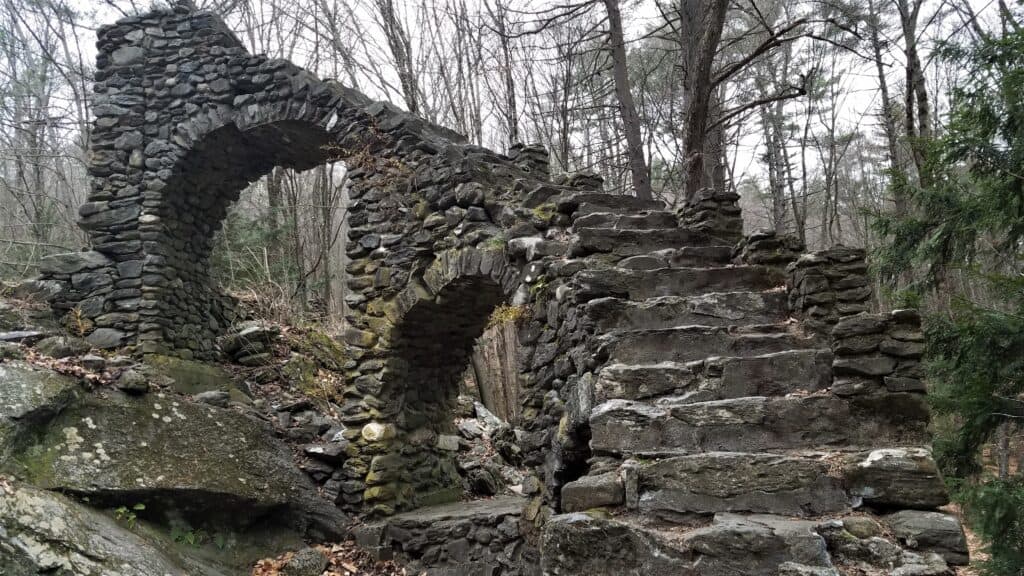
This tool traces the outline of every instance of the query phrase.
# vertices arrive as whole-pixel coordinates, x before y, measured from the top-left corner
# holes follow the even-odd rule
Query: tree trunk
[[[684,141],[685,167],[686,180],[685,195],[687,202],[691,202],[704,185],[705,146],[712,93],[712,79],[714,59],[720,42],[729,3],[729,0],[709,0],[701,8],[701,29],[691,68],[687,70],[688,100],[685,118],[686,134]]]
[[[627,143],[627,153],[635,196],[647,200],[653,199],[649,172],[644,155],[640,123],[633,98],[628,75],[626,50],[619,4],[619,0],[604,0],[609,22],[610,44],[613,67],[613,76],[620,114]]]

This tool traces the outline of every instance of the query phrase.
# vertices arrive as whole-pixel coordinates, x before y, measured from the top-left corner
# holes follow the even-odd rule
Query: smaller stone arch
[[[461,486],[454,459],[457,446],[454,422],[461,379],[468,364],[473,345],[483,332],[494,309],[502,304],[513,301],[523,273],[501,249],[462,248],[444,251],[394,299],[388,313],[393,327],[381,334],[381,344],[388,350],[380,381],[381,421],[365,426],[360,448],[365,453],[380,452],[370,459],[364,501],[367,506],[382,513],[456,499],[461,496]]]

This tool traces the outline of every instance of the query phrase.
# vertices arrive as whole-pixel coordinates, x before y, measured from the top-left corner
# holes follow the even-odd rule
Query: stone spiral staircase
[[[573,219],[568,255],[579,269],[568,283],[583,324],[592,331],[591,350],[598,368],[580,379],[572,412],[586,419],[590,452],[587,474],[561,487],[561,512],[546,521],[540,541],[544,574],[836,575],[841,574],[891,574],[900,576],[953,573],[948,565],[966,563],[966,545],[958,521],[934,509],[948,501],[928,447],[928,413],[921,387],[905,386],[908,378],[882,375],[895,369],[916,375],[920,336],[915,314],[904,311],[886,315],[861,313],[844,317],[831,334],[808,330],[805,323],[791,317],[784,256],[773,265],[744,263],[731,244],[679,226],[677,217],[658,203],[588,192],[559,199],[558,209]],[[813,255],[793,265],[814,264]]]

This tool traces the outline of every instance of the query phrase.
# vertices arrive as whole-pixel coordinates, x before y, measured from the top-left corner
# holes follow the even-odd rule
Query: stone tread
[[[670,248],[624,258],[619,261],[617,265],[622,268],[637,270],[649,270],[664,268],[704,267],[729,264],[733,258],[733,245],[712,245],[703,246],[685,246],[678,248]]]
[[[794,350],[822,348],[824,343],[817,337],[803,335],[787,331],[785,325],[752,326],[740,328],[700,325],[693,325],[669,328],[636,330],[609,333],[596,337],[603,357],[614,363],[633,364],[643,364],[667,361],[678,362],[687,362],[714,357],[739,356],[754,356]]]
[[[636,301],[663,296],[696,296],[710,293],[747,291],[754,292],[776,290],[780,292],[785,283],[784,273],[769,267],[740,265],[738,266],[663,268],[651,270],[635,270],[618,267],[581,270],[573,280],[576,290],[576,298],[581,301],[610,296],[630,299]]]
[[[643,200],[634,196],[610,194],[595,192],[583,192],[560,195],[554,202],[559,212],[572,215],[581,216],[587,214],[602,212],[624,212],[633,213],[641,211],[660,211],[665,209],[665,204],[659,201],[651,200]]]
[[[786,294],[780,291],[749,292],[714,292],[692,296],[658,296],[638,301],[615,297],[603,297],[588,301],[584,308],[584,313],[594,324],[595,329],[601,332],[629,329],[657,329],[693,325],[729,326],[743,324],[767,324],[785,322],[789,316]]]
[[[688,246],[711,246],[722,245],[706,234],[683,228],[630,230],[626,229],[599,228],[576,228],[571,247],[571,255],[578,256],[599,253],[606,253],[622,258],[640,255],[667,249],[676,249]]]
[[[650,229],[670,229],[678,227],[678,219],[674,213],[666,211],[646,211],[635,213],[601,212],[594,212],[577,217],[573,223],[574,227],[581,228],[602,228],[635,230]]]

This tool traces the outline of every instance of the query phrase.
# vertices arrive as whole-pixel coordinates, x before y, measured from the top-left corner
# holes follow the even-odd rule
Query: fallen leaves
[[[346,542],[337,544],[313,546],[328,558],[328,566],[321,576],[413,576],[404,568],[392,561],[378,561],[366,550],[359,547],[353,542]],[[281,576],[283,568],[293,557],[295,553],[289,552],[277,557],[260,560],[253,569],[252,576]]]

